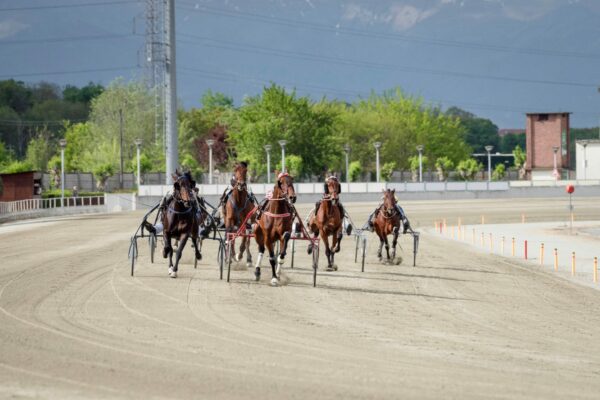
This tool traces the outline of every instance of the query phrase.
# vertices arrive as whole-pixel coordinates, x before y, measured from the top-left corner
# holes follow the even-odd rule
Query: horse
[[[173,278],[177,278],[178,266],[184,248],[188,239],[191,237],[195,250],[195,257],[201,260],[201,255],[197,245],[200,216],[198,212],[199,207],[196,195],[192,192],[193,180],[189,172],[180,175],[177,170],[172,176],[173,180],[173,194],[162,212],[162,218],[164,242],[163,255],[164,258],[169,258],[169,275]],[[175,265],[172,260],[173,252],[173,248],[170,240],[174,238],[180,242],[177,247]]]
[[[232,191],[223,199],[224,217],[224,224],[227,232],[234,232],[238,230],[246,217],[254,208],[254,197],[248,192],[247,183],[247,162],[241,162],[235,165],[234,174],[234,178],[232,181]],[[252,265],[252,256],[249,248],[250,236],[244,236],[241,241],[239,252],[234,255],[235,261],[240,261],[243,255],[246,250],[246,266],[249,267]],[[253,214],[249,219],[248,223],[252,224],[256,218]]]
[[[271,197],[267,199],[259,218],[257,220],[255,226],[255,239],[259,249],[258,258],[255,267],[255,275],[256,281],[259,281],[261,276],[261,263],[266,247],[269,252],[269,259],[272,270],[272,275],[271,285],[276,287],[279,283],[281,269],[287,250],[287,246],[291,236],[293,221],[296,215],[295,209],[293,205],[297,199],[293,185],[293,179],[288,173],[280,173],[273,189]],[[275,259],[274,244],[279,240],[280,242],[280,253],[278,259]]]
[[[340,251],[340,246],[343,235],[343,216],[340,210],[339,203],[339,195],[341,187],[339,180],[335,177],[329,177],[326,182],[326,192],[323,196],[317,211],[312,217],[309,224],[309,228],[316,239],[320,234],[320,236],[325,245],[325,252],[328,262],[327,271],[337,270],[337,266],[334,263],[334,254]],[[312,253],[312,242],[308,248],[308,253]],[[330,248],[329,241],[329,236],[332,236],[332,243]]]
[[[395,189],[388,189],[384,191],[384,200],[382,206],[379,207],[373,222],[373,227],[380,240],[380,244],[377,255],[380,261],[382,260],[382,248],[385,242],[387,257],[387,262],[396,258],[396,249],[402,218],[396,206]],[[392,245],[393,249],[392,256],[390,259],[389,244],[387,236],[393,232],[393,240]]]

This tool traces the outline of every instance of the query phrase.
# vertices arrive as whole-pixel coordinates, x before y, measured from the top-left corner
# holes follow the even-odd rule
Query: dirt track
[[[198,270],[193,269],[189,250],[177,280],[169,279],[162,259],[150,265],[146,246],[142,241],[136,278],[130,278],[127,256],[128,238],[141,218],[139,213],[80,217],[49,222],[0,227],[0,398],[273,398],[598,398],[600,387],[600,292],[534,271],[527,266],[476,251],[465,245],[424,234],[416,269],[410,265],[408,239],[403,239],[405,262],[398,266],[383,266],[375,260],[376,243],[371,237],[365,274],[354,261],[354,243],[345,238],[337,262],[341,270],[333,273],[320,272],[317,289],[311,286],[310,262],[301,245],[295,270],[286,269],[287,286],[270,288],[267,268],[260,284],[253,282],[251,271],[233,271],[231,285],[218,279],[214,243],[207,244]],[[491,223],[520,221],[522,209],[534,220],[555,220],[563,210],[563,202],[521,199],[519,207],[504,201],[436,202],[406,203],[405,208],[414,222],[429,228],[434,218],[462,216],[464,224],[477,221],[483,212]],[[595,198],[577,204],[579,219],[598,218]],[[347,205],[355,221],[362,223],[373,205]]]

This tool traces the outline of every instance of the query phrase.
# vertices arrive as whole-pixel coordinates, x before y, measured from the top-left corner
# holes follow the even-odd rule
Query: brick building
[[[527,162],[526,169],[528,178],[535,180],[556,179],[554,175],[554,147],[558,150],[556,155],[557,165],[558,179],[567,178],[568,173],[569,159],[568,147],[570,132],[570,113],[566,112],[558,113],[528,113],[526,124],[526,144]]]

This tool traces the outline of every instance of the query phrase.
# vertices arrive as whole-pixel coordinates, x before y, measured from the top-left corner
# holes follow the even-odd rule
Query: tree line
[[[350,145],[351,175],[356,179],[375,171],[375,142],[381,142],[381,169],[383,178],[387,180],[394,170],[415,170],[417,144],[424,146],[423,168],[437,170],[442,174],[456,169],[464,179],[470,179],[483,165],[470,157],[473,152],[483,152],[483,146],[490,144],[498,151],[511,153],[517,144],[524,148],[524,137],[498,138],[496,126],[490,121],[454,107],[444,111],[398,89],[394,89],[349,103],[325,98],[315,101],[272,83],[259,94],[245,98],[240,106],[236,107],[232,98],[221,93],[208,91],[201,96],[201,107],[178,110],[179,154],[180,164],[198,177],[208,169],[208,152],[207,139],[214,139],[213,160],[216,168],[228,171],[235,160],[248,160],[253,181],[265,178],[267,171],[265,145],[271,144],[271,166],[273,170],[282,161],[278,140],[286,140],[286,167],[300,179],[322,176],[333,171],[343,172],[345,168],[345,145]],[[67,139],[65,154],[66,171],[93,172],[101,185],[112,175],[119,171],[120,161],[121,127],[123,133],[125,172],[136,172],[136,152],[135,139],[143,139],[141,162],[142,172],[164,171],[164,145],[162,135],[156,135],[155,127],[162,131],[162,120],[156,121],[154,93],[141,82],[128,82],[119,78],[106,87],[91,83],[83,87],[68,86],[62,89],[55,85],[43,82],[31,85],[12,80],[0,81],[0,169],[4,171],[34,170],[49,171],[59,174],[60,163],[58,139]]]

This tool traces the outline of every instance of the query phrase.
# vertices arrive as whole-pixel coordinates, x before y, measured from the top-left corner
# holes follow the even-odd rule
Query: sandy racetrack
[[[252,281],[252,271],[232,271],[232,284],[219,280],[214,243],[208,242],[197,271],[191,266],[191,251],[186,251],[178,280],[168,279],[163,259],[151,265],[145,243],[141,242],[136,278],[130,278],[127,256],[128,240],[143,214],[139,213],[88,216],[0,227],[0,398],[252,398],[597,398],[600,390],[600,292],[533,270],[529,265],[478,252],[466,245],[423,234],[417,268],[411,267],[409,238],[403,239],[405,262],[397,267],[378,264],[374,236],[370,238],[365,274],[354,261],[354,242],[345,238],[337,262],[341,270],[331,273],[320,271],[317,288],[312,288],[310,262],[303,244],[299,246],[295,270],[286,269],[287,286],[269,288],[270,271],[264,268],[262,283]],[[483,211],[491,223],[520,221],[520,210],[504,201],[432,202],[408,202],[405,207],[414,223],[428,229],[436,218],[462,215],[464,223],[475,222]],[[555,220],[564,204],[548,200],[519,200],[519,206],[535,220]],[[374,204],[346,206],[355,220],[362,223]],[[581,219],[597,217],[594,198],[578,204]]]

